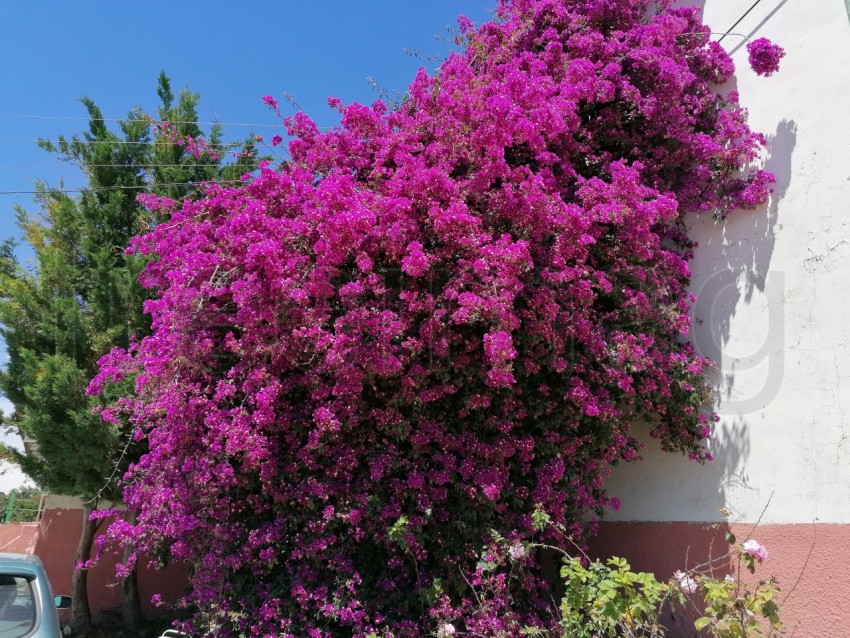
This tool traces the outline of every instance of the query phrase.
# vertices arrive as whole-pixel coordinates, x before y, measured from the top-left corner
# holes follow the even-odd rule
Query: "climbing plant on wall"
[[[522,627],[556,628],[550,594],[534,552],[523,553],[509,578],[481,550],[495,543],[518,547],[532,539],[562,547],[579,541],[596,516],[617,504],[602,488],[610,464],[637,460],[640,446],[631,433],[632,423],[646,422],[665,448],[703,462],[712,419],[704,371],[709,364],[687,343],[691,248],[682,221],[686,213],[724,216],[765,202],[773,176],[745,168],[757,160],[765,139],[748,128],[736,92],[717,92],[735,70],[728,54],[714,41],[696,9],[638,0],[516,0],[500,2],[496,20],[479,26],[460,18],[459,52],[450,56],[433,76],[421,70],[398,108],[329,102],[341,115],[341,126],[324,133],[302,112],[284,118],[291,158],[236,187],[210,185],[203,198],[180,205],[163,197],[145,196],[147,206],[169,220],[132,244],[151,258],[141,280],[158,295],[145,305],[153,320],[153,335],[103,359],[91,392],[137,372],[137,395],[104,412],[108,419],[127,413],[150,448],[125,478],[125,500],[139,512],[137,523],[118,522],[111,532],[160,558],[193,565],[192,603],[202,610],[195,622],[214,624],[216,635],[355,636],[426,636],[448,625],[470,635],[515,636]],[[474,585],[491,566],[497,587],[486,601],[475,596]]]

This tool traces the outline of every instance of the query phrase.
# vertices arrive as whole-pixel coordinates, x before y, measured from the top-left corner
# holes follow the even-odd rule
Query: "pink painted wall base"
[[[35,553],[35,547],[38,536],[39,528],[39,523],[31,523],[11,522],[13,523],[0,524],[0,552],[30,554]]]
[[[679,522],[607,522],[602,524],[598,535],[591,543],[592,556],[603,559],[612,556],[620,556],[627,559],[635,570],[653,572],[660,579],[668,579],[676,570],[689,568],[726,553],[729,547],[724,538],[727,531],[731,531],[739,542],[752,537],[768,549],[769,555],[752,577],[744,570],[745,578],[755,581],[773,576],[777,578],[781,589],[779,600],[781,617],[785,626],[783,634],[789,638],[833,638],[850,635],[850,578],[845,577],[850,571],[850,524],[764,524],[728,523],[706,524]],[[677,612],[664,619],[670,629],[669,638],[694,637],[693,620],[702,609],[701,600],[694,596],[695,608],[689,612]],[[735,566],[726,562],[715,564],[715,574],[720,577],[738,572]],[[841,578],[826,577],[828,573]]]
[[[0,551],[6,552],[36,554],[42,560],[51,582],[55,594],[70,594],[75,555],[83,524],[83,510],[76,508],[46,509],[41,523],[14,523],[0,524]],[[185,592],[188,581],[188,572],[173,565],[159,572],[143,565],[139,571],[138,578],[141,602],[146,617],[174,616],[172,605],[155,606],[151,601],[153,594],[160,594],[163,601],[176,602]],[[89,601],[95,621],[103,620],[108,616],[119,616],[121,607],[121,587],[115,569],[118,556],[107,555],[88,571],[88,589]]]
[[[850,635],[850,578],[842,577],[850,572],[850,524],[767,524],[723,523],[707,524],[680,522],[604,522],[591,544],[591,556],[603,559],[614,555],[626,558],[635,570],[652,572],[660,579],[667,579],[677,570],[690,568],[727,553],[726,532],[733,532],[739,542],[752,537],[766,547],[770,554],[752,577],[744,571],[744,578],[753,582],[759,578],[777,577],[781,589],[780,604],[785,636],[801,638],[831,638]],[[56,593],[69,594],[76,546],[82,526],[82,510],[70,509],[47,509],[41,523],[12,523],[0,525],[0,551],[37,554],[44,563]],[[184,594],[189,577],[185,570],[172,566],[163,571],[143,568],[138,577],[144,613],[152,617],[172,614],[171,607],[155,607],[149,600],[157,592],[166,601],[176,601]],[[121,588],[115,572],[116,556],[107,556],[89,572],[89,597],[93,612],[99,619],[121,609]],[[693,610],[678,610],[663,619],[670,630],[669,638],[694,637],[693,621],[701,610],[699,597],[695,597]],[[713,564],[714,574],[720,577],[736,573],[736,567],[727,560]],[[827,578],[825,574],[842,574],[841,578]]]

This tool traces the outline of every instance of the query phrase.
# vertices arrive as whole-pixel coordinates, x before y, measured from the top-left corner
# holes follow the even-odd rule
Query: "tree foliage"
[[[33,522],[38,520],[43,495],[40,490],[30,487],[22,487],[11,490],[8,494],[0,492],[0,522]]]
[[[131,237],[150,230],[159,221],[137,202],[137,195],[152,192],[179,198],[189,197],[195,190],[193,182],[231,176],[233,171],[250,169],[253,142],[243,149],[237,166],[222,167],[223,152],[220,129],[214,128],[205,144],[212,151],[196,155],[181,142],[186,136],[201,140],[197,111],[198,95],[183,89],[175,101],[167,76],[160,74],[157,90],[162,103],[158,116],[170,124],[157,124],[136,107],[111,131],[96,103],[87,97],[81,100],[89,116],[89,130],[79,137],[40,142],[41,147],[80,168],[88,183],[77,198],[57,186],[37,185],[38,216],[18,208],[17,219],[25,243],[32,251],[31,266],[16,259],[12,241],[5,242],[0,258],[0,330],[9,354],[9,365],[0,374],[0,389],[15,409],[2,423],[37,443],[37,454],[26,454],[5,445],[1,454],[16,464],[41,487],[55,493],[78,496],[95,508],[99,499],[120,500],[117,480],[140,450],[131,442],[128,424],[119,420],[106,422],[97,413],[103,405],[133,392],[131,382],[115,386],[103,397],[86,397],[86,388],[97,367],[97,360],[114,346],[127,347],[133,334],[140,338],[149,332],[150,321],[141,311],[147,293],[137,280],[146,259],[125,252]],[[89,558],[90,539],[81,554],[83,562]],[[80,592],[74,592],[79,606]]]
[[[687,342],[691,246],[681,228],[688,212],[717,215],[763,203],[773,178],[768,172],[740,173],[757,158],[763,138],[749,130],[735,92],[722,95],[715,89],[733,73],[732,61],[701,22],[697,9],[636,0],[516,0],[499,4],[499,19],[476,28],[461,18],[463,52],[451,56],[433,77],[420,71],[398,109],[328,101],[342,116],[341,126],[323,134],[303,112],[286,119],[291,160],[241,187],[209,186],[204,197],[177,206],[161,198],[146,198],[153,212],[171,219],[133,244],[151,258],[141,280],[158,294],[145,304],[153,319],[151,336],[104,359],[93,392],[138,372],[137,397],[121,406],[146,436],[149,450],[128,473],[124,497],[139,513],[137,524],[120,523],[112,531],[144,549],[194,565],[192,602],[211,615],[216,635],[355,636],[425,636],[447,626],[488,636],[513,636],[524,626],[556,628],[549,592],[532,555],[483,608],[471,588],[494,540],[564,544],[581,537],[589,520],[615,504],[601,484],[610,464],[637,459],[639,447],[629,428],[644,420],[666,448],[704,461],[711,420],[703,360]]]

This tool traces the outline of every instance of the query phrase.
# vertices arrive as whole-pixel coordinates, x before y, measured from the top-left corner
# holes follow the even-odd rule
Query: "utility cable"
[[[176,142],[156,141],[145,142],[139,141],[113,140],[98,140],[78,140],[82,143],[87,144],[95,144],[100,143],[113,145],[131,145],[146,146],[155,145],[170,146],[177,145]],[[59,144],[60,140],[29,139],[17,138],[0,138],[0,143],[32,143],[47,142],[53,144]],[[215,149],[226,148],[238,148],[243,146],[244,142],[232,143],[218,144],[209,148]],[[66,139],[65,142],[73,144],[73,140]]]
[[[740,22],[744,20],[749,13],[761,2],[761,0],[757,0],[754,3],[724,34],[724,35],[719,38],[718,43],[722,41],[727,35],[730,35],[733,30]]]
[[[0,119],[23,119],[46,120],[67,120],[97,122],[117,122],[134,123],[138,122],[155,123],[159,124],[166,122],[169,124],[188,124],[250,127],[263,128],[283,128],[282,124],[235,122],[205,121],[197,120],[191,121],[169,120],[162,120],[150,118],[93,118],[81,116],[63,116],[41,115],[13,114],[0,114]]]
[[[126,186],[92,187],[71,189],[55,188],[48,187],[42,190],[24,191],[0,191],[0,195],[43,194],[47,194],[56,192],[64,194],[88,192],[121,191],[119,190],[137,190],[146,192],[150,192],[151,188],[155,188],[177,186],[201,186],[209,184],[243,184],[247,182],[241,180],[203,180],[196,182],[183,182],[156,184],[145,184],[137,186]]]
[[[80,162],[79,169],[90,168],[136,168],[147,171],[154,168],[203,168],[220,166],[217,164],[202,164],[196,163],[174,164],[163,164],[159,163],[151,164],[129,163],[90,163]],[[0,168],[43,168],[57,166],[53,163],[43,163],[0,163]],[[239,165],[248,168],[259,168],[259,165]],[[225,164],[221,166],[236,165],[234,164]]]

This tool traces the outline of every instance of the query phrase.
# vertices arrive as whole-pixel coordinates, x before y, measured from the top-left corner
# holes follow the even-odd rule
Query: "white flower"
[[[526,557],[526,551],[524,546],[518,543],[510,547],[508,551],[509,555],[515,560],[516,560]]]
[[[696,592],[698,588],[698,583],[690,576],[678,569],[672,576],[677,580],[679,586],[684,593],[691,594]]]
[[[443,638],[453,636],[456,632],[454,625],[450,623],[446,623],[439,627],[438,633],[438,637]]]

